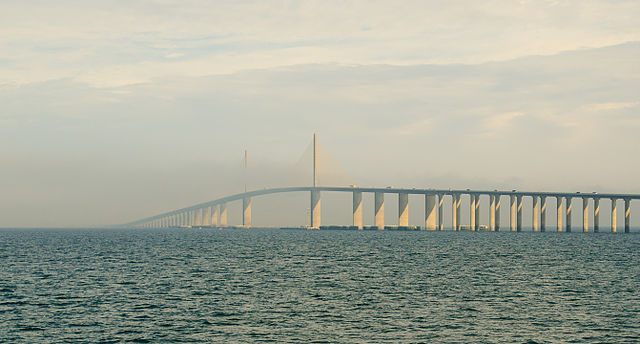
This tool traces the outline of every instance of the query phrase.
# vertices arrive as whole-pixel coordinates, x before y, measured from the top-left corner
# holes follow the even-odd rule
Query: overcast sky
[[[130,1],[5,1],[0,7],[0,226],[77,226],[120,223],[225,196],[243,190],[241,167],[242,150],[250,150],[250,189],[310,182],[310,167],[302,173],[303,155],[316,131],[324,150],[341,170],[339,178],[330,177],[325,165],[320,184],[349,183],[384,186],[619,192],[639,193],[640,101],[640,2],[619,0],[545,1]],[[294,218],[275,206],[269,214],[253,205],[256,224],[297,223],[304,221],[304,209]],[[351,205],[349,197],[337,207],[325,201],[324,223],[348,220]],[[393,223],[392,207],[388,208],[387,223]],[[419,224],[421,215],[414,211],[411,219]]]

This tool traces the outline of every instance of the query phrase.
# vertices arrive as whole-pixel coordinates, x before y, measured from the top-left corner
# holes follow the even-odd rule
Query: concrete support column
[[[436,196],[428,193],[425,197],[425,230],[432,231],[436,229]]]
[[[540,228],[541,232],[545,232],[546,230],[546,212],[547,204],[546,206],[547,197],[545,196],[541,196],[540,213]]]
[[[565,209],[566,221],[566,232],[571,232],[572,228],[572,218],[571,220],[572,214],[572,197],[567,197],[566,200]]]
[[[489,228],[491,231],[495,231],[495,227],[496,221],[495,223],[496,217],[496,196],[493,194],[490,195],[489,217]]]
[[[583,232],[588,232],[588,212],[589,206],[588,208],[589,200],[587,197],[583,198]]]
[[[459,194],[456,194],[452,195],[452,228],[455,232],[460,230],[460,196]]]
[[[247,197],[243,198],[243,208],[242,221],[243,227],[248,228],[252,227],[251,226],[251,199],[250,197]]]
[[[191,219],[190,224],[192,227],[196,226],[197,221],[197,217],[196,210],[191,210]]]
[[[601,199],[597,198],[594,198],[594,217],[593,215],[594,223],[593,225],[594,233],[598,233],[599,231],[599,200]]]
[[[496,195],[496,199],[495,218],[495,231],[499,231],[500,229],[500,217],[501,199],[501,195],[497,194],[499,195]]]
[[[624,200],[625,208],[625,233],[629,233],[630,231],[630,199],[626,199]]]
[[[616,208],[617,204],[617,199],[611,199],[611,231],[612,233],[616,233],[617,231],[617,210]]]
[[[516,196],[514,195],[510,195],[510,230],[513,232],[517,231],[516,230]]]
[[[219,207],[217,206],[212,206],[211,209],[211,219],[210,217],[211,222],[211,226],[217,227],[218,223],[219,212],[218,211]]]
[[[556,196],[557,210],[557,232],[562,232],[562,228],[563,204],[563,197]]]
[[[384,230],[384,224],[385,226],[384,217],[384,193],[380,192],[375,192],[374,195],[374,224],[376,228],[380,230]]]
[[[399,193],[398,196],[398,226],[401,227],[407,227],[408,225],[408,194],[406,193]]]
[[[519,233],[522,229],[522,218],[523,220],[522,213],[522,197],[523,196],[519,195],[516,197],[517,201],[517,230]]]
[[[437,195],[438,199],[438,227],[437,227],[439,231],[443,231],[444,218],[443,213],[444,196],[443,194],[439,194]]]
[[[219,223],[221,227],[227,227],[227,207],[226,203],[221,203],[219,206],[219,214],[220,218],[219,219]]]
[[[473,230],[479,230],[480,224],[480,195],[478,194],[479,195],[475,195],[475,229]]]
[[[205,209],[204,207],[203,225],[206,226],[210,226],[211,224],[211,207],[206,207]]]
[[[475,195],[471,194],[470,195],[470,230],[476,231],[476,222],[475,224],[476,218],[475,214],[476,206],[476,199]]]
[[[311,196],[310,207],[311,211],[310,218],[310,229],[318,229],[321,225],[321,196],[320,191],[315,190],[311,192]]]
[[[533,196],[532,199],[533,199],[532,206],[532,228],[534,232],[538,232],[539,228],[539,222],[538,224],[539,216],[539,197],[537,196]]]
[[[362,192],[358,191],[354,191],[353,194],[353,226],[360,230],[364,229],[363,228],[362,205]]]
[[[203,210],[205,210],[201,208],[196,211],[196,225],[198,226],[202,226],[203,222]]]

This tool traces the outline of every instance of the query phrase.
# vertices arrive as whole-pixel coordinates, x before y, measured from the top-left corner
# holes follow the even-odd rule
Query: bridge
[[[512,190],[470,190],[398,188],[389,187],[385,188],[346,186],[317,186],[318,154],[317,136],[314,134],[313,149],[313,186],[288,187],[274,188],[244,192],[145,218],[121,226],[158,227],[178,227],[201,226],[228,227],[227,203],[242,200],[242,227],[247,228],[251,227],[251,200],[256,197],[279,193],[306,192],[310,193],[310,229],[318,229],[321,225],[321,193],[326,192],[343,192],[352,193],[353,199],[352,208],[353,220],[351,228],[363,230],[362,193],[374,193],[374,228],[385,230],[385,194],[397,194],[398,200],[397,228],[409,228],[408,221],[409,195],[421,195],[425,196],[424,225],[423,229],[432,231],[444,229],[444,202],[448,197],[452,212],[452,230],[457,231],[464,229],[474,231],[482,230],[497,231],[501,230],[500,219],[501,203],[504,198],[509,200],[510,221],[509,225],[510,231],[517,232],[522,230],[522,217],[523,197],[532,198],[532,231],[547,231],[547,199],[554,198],[557,209],[556,232],[572,232],[572,211],[574,199],[582,199],[582,231],[588,233],[590,216],[593,220],[593,232],[600,232],[600,203],[602,199],[609,200],[611,205],[610,232],[617,232],[617,205],[619,200],[624,203],[624,233],[630,233],[631,200],[640,200],[640,194],[560,192],[531,192]],[[489,197],[489,226],[480,226],[480,197]],[[469,196],[469,228],[462,227],[460,207],[462,196]],[[590,213],[590,205],[594,209]]]

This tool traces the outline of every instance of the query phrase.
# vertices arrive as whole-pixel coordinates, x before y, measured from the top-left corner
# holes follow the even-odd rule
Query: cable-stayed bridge
[[[228,227],[227,203],[242,200],[242,227],[251,228],[251,198],[281,193],[306,192],[310,193],[310,229],[321,228],[321,193],[326,192],[345,192],[352,193],[353,199],[352,208],[353,220],[350,228],[363,230],[362,193],[374,193],[374,229],[385,229],[385,194],[397,194],[398,201],[397,225],[392,228],[408,228],[409,195],[425,195],[424,226],[420,229],[431,230],[444,230],[444,203],[447,198],[451,207],[451,227],[454,231],[465,230],[477,231],[482,230],[497,231],[501,230],[500,215],[503,200],[508,200],[509,220],[509,231],[521,231],[523,219],[523,197],[532,198],[532,230],[543,232],[551,228],[547,226],[547,213],[548,199],[555,199],[556,213],[555,232],[571,232],[573,204],[575,199],[582,200],[582,231],[588,232],[590,219],[593,221],[593,232],[600,232],[600,200],[610,201],[611,218],[609,228],[611,232],[617,232],[617,211],[619,202],[624,204],[624,233],[630,232],[631,201],[640,199],[639,194],[560,192],[532,192],[512,190],[470,190],[399,188],[388,187],[384,188],[349,186],[318,186],[318,138],[314,134],[313,149],[313,186],[282,187],[243,192],[134,221],[121,226],[162,227],[196,227],[201,226]],[[480,224],[480,197],[488,197],[489,223],[484,226]],[[461,200],[463,196],[469,199],[469,226],[461,225]]]

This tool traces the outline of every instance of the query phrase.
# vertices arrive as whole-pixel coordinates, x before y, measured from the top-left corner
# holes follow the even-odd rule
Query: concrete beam
[[[425,194],[425,229],[431,231],[436,230],[436,196],[432,194]]]
[[[250,228],[252,219],[251,214],[251,199],[250,197],[246,197],[244,198],[243,199],[243,208],[242,221],[243,227],[248,228]]]
[[[321,225],[321,195],[320,191],[315,190],[311,191],[310,210],[311,208],[310,219],[310,229],[318,229]]]
[[[362,192],[358,191],[354,191],[353,194],[353,226],[358,228],[360,230],[364,229],[363,228],[362,205]]]
[[[398,196],[398,226],[401,227],[407,227],[408,225],[408,193],[399,193]]]
[[[385,226],[384,217],[384,192],[374,192],[374,226],[380,230],[384,230],[384,224]]]

